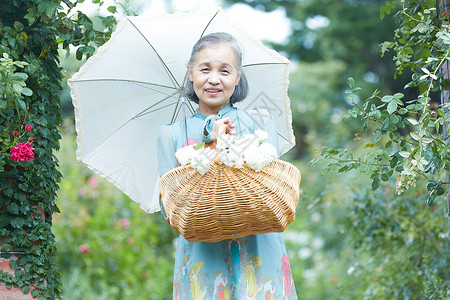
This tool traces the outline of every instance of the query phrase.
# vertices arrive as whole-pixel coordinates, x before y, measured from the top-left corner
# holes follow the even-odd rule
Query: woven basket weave
[[[238,238],[254,234],[284,231],[287,225],[295,219],[295,211],[299,196],[299,187],[301,178],[300,171],[290,163],[277,159],[257,173],[248,167],[240,168],[230,168],[217,159],[212,162],[207,174],[202,175],[189,165],[178,167],[164,174],[160,180],[159,186],[165,211],[174,230],[191,242],[216,242],[226,239]]]

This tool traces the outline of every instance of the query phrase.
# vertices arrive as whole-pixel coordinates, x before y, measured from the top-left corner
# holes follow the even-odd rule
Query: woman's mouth
[[[222,91],[219,89],[205,89],[206,93],[208,93],[210,95],[216,95]]]

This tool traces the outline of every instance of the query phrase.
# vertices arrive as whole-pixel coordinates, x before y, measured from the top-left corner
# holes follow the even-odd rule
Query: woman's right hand
[[[213,123],[213,130],[211,134],[211,140],[212,138],[213,142],[217,142],[217,140],[220,133],[221,135],[220,130],[222,125],[226,125],[225,130],[225,134],[235,135],[235,131],[232,129],[236,126],[232,124],[230,118],[224,118],[218,120]]]

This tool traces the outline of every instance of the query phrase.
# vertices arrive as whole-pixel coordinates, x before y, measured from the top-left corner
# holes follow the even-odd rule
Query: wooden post
[[[448,13],[449,4],[447,0],[439,0],[438,13],[438,21],[441,14],[444,13]],[[450,184],[447,184],[447,201],[448,223],[448,237],[450,240]],[[444,79],[450,79],[450,65],[447,59],[441,67],[441,72],[443,73]],[[450,90],[446,90],[442,89],[441,92],[441,104],[443,105],[450,102]],[[444,122],[444,137],[446,141],[449,137],[448,130],[448,125]],[[447,182],[450,177],[450,171],[446,171],[446,176]],[[450,110],[445,109],[446,114],[448,114]],[[439,26],[443,25],[438,22]]]

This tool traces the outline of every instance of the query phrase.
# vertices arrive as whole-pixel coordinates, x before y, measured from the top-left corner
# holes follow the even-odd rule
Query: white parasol
[[[279,151],[282,155],[295,145],[291,122],[290,101],[287,94],[289,69],[289,61],[280,55],[249,36],[238,26],[229,22],[221,9],[206,13],[176,14],[148,18],[144,17],[126,17],[120,21],[110,40],[102,46],[98,50],[68,82],[74,104],[78,146],[77,159],[119,188],[147,212],[159,212],[158,171],[156,148],[156,138],[161,125],[176,122],[193,114],[197,104],[182,98],[182,91],[188,78],[186,66],[194,43],[203,35],[214,32],[229,32],[242,43],[244,52],[243,69],[249,82],[249,94],[245,100],[235,105],[242,109],[261,108],[269,111],[277,126]]]

